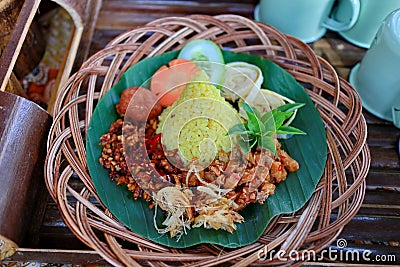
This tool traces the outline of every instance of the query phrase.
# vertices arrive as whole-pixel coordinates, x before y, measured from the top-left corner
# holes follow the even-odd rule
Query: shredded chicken
[[[240,223],[244,221],[244,219],[236,210],[237,205],[233,199],[228,199],[224,197],[220,197],[210,201],[198,210],[196,210],[199,215],[195,218],[194,222],[193,227],[200,227],[202,226],[207,229],[214,229],[218,230],[220,229],[225,230],[231,233],[235,231],[237,227],[236,223]]]
[[[182,191],[177,187],[165,187],[152,196],[156,206],[155,210],[157,211],[157,206],[159,206],[162,210],[166,212],[167,216],[162,224],[167,227],[162,229],[158,228],[156,221],[157,212],[155,212],[153,220],[154,220],[154,225],[159,233],[170,233],[171,237],[177,236],[177,240],[185,233],[186,235],[186,230],[190,229],[193,218],[193,213],[190,202],[192,195],[191,191],[188,189]]]

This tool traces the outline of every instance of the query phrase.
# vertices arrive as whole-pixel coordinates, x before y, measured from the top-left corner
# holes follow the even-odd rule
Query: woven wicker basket
[[[62,89],[56,102],[54,111],[55,117],[53,127],[48,139],[48,155],[46,163],[46,182],[51,195],[57,203],[65,222],[79,239],[95,250],[111,264],[135,266],[146,264],[154,266],[183,265],[208,266],[225,263],[230,265],[245,266],[252,264],[265,264],[272,261],[277,265],[300,265],[301,261],[294,262],[288,258],[259,261],[259,253],[267,244],[269,249],[301,252],[306,249],[320,251],[336,239],[343,228],[357,212],[364,198],[366,176],[369,168],[370,156],[366,141],[366,126],[359,97],[355,90],[345,81],[340,78],[330,64],[316,55],[309,46],[294,38],[283,34],[271,27],[236,15],[223,15],[215,16],[193,15],[186,17],[170,17],[156,20],[146,25],[121,34],[100,51],[85,62],[80,70],[68,80]],[[218,246],[205,244],[186,249],[173,249],[153,243],[132,232],[114,218],[100,202],[88,171],[85,156],[85,133],[97,102],[119,79],[128,68],[142,59],[180,48],[188,41],[197,38],[210,39],[222,46],[232,47],[232,51],[256,54],[272,60],[293,75],[297,81],[303,84],[317,108],[326,126],[328,145],[328,159],[323,176],[312,197],[301,211],[273,219],[262,236],[256,243],[240,248],[228,250]]]

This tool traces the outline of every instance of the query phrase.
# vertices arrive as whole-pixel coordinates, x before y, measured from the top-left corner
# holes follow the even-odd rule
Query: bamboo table
[[[398,153],[398,140],[400,133],[400,129],[395,128],[391,123],[381,120],[364,111],[368,126],[368,142],[371,152],[372,161],[370,171],[367,177],[367,188],[364,202],[359,212],[345,227],[340,237],[348,243],[344,248],[341,244],[332,244],[331,249],[344,252],[349,251],[369,251],[370,262],[363,262],[370,264],[383,263],[384,258],[387,263],[400,265],[400,161]],[[202,14],[215,15],[225,13],[237,14],[253,19],[253,11],[258,1],[254,0],[245,2],[237,0],[215,1],[200,0],[194,1],[179,1],[165,0],[161,1],[135,0],[128,1],[104,0],[95,29],[93,39],[90,45],[90,55],[101,49],[113,38],[124,31],[135,26],[139,26],[158,18],[168,16],[181,16],[191,14]],[[45,205],[38,205],[37,216],[39,223],[38,229],[31,229],[31,236],[12,258],[14,260],[66,263],[101,263],[106,264],[100,256],[82,244],[65,225],[58,211],[56,204],[48,197]],[[365,54],[366,50],[350,44],[337,34],[329,31],[323,38],[310,45],[316,53],[326,59],[333,65],[340,76],[347,80],[350,70]],[[346,259],[342,257],[341,260],[356,264],[361,262],[352,261],[351,258]],[[319,265],[323,263],[316,262],[311,264]]]

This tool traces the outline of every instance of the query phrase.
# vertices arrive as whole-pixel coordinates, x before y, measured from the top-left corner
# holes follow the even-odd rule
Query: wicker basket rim
[[[325,60],[315,54],[309,46],[294,38],[283,34],[270,26],[236,15],[227,14],[218,16],[194,15],[181,18],[171,17],[156,20],[143,27],[135,28],[122,34],[109,43],[107,47],[94,55],[83,64],[81,69],[70,78],[62,89],[55,104],[54,112],[55,118],[48,142],[48,153],[46,163],[46,183],[51,195],[58,205],[64,220],[71,230],[79,239],[92,248],[113,265],[136,265],[140,262],[156,265],[167,264],[172,261],[181,263],[188,262],[195,265],[216,265],[227,262],[243,266],[258,262],[257,254],[267,243],[270,248],[292,249],[300,251],[306,247],[319,251],[334,241],[345,224],[351,220],[361,206],[365,189],[365,178],[369,169],[370,157],[366,139],[366,125],[359,96],[352,86],[340,78],[332,66]],[[84,134],[97,101],[114,84],[118,81],[125,70],[144,57],[179,48],[185,43],[193,38],[208,38],[220,45],[227,44],[233,46],[232,51],[251,52],[264,51],[264,55],[283,67],[299,81],[311,85],[307,91],[314,102],[327,128],[328,150],[328,163],[323,177],[312,198],[305,209],[292,215],[278,218],[272,223],[272,227],[256,243],[235,250],[222,252],[221,248],[206,244],[195,248],[176,250],[157,245],[134,234],[124,227],[102,206],[98,207],[88,201],[89,197],[98,197],[86,168]],[[74,191],[71,177],[77,177],[84,188],[80,191]],[[136,249],[122,245],[121,238],[131,244],[139,244]],[[79,115],[78,107],[84,105],[84,117]],[[96,87],[96,79],[102,78],[102,88]],[[334,210],[338,217],[331,222],[331,215]],[[277,265],[286,265],[288,261],[279,261]],[[339,196],[333,196],[333,192],[338,192]],[[160,258],[160,251],[166,257]],[[113,55],[110,63],[106,61]]]

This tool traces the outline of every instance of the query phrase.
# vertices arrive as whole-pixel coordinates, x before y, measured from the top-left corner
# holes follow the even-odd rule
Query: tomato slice
[[[209,40],[203,39],[197,39],[189,42],[183,47],[178,56],[178,58],[190,60],[196,62],[197,67],[201,68],[207,73],[210,78],[211,82],[216,85],[221,85],[224,79],[225,70],[224,63],[224,59],[220,48],[213,42]]]
[[[152,77],[151,82],[150,88],[152,92],[156,95],[160,97],[159,103],[164,107],[167,107],[173,104],[179,97],[181,93],[184,89],[186,85],[186,83],[190,81],[191,77],[199,70],[194,62],[183,59],[174,59],[168,63],[168,66],[164,65],[157,70]]]

